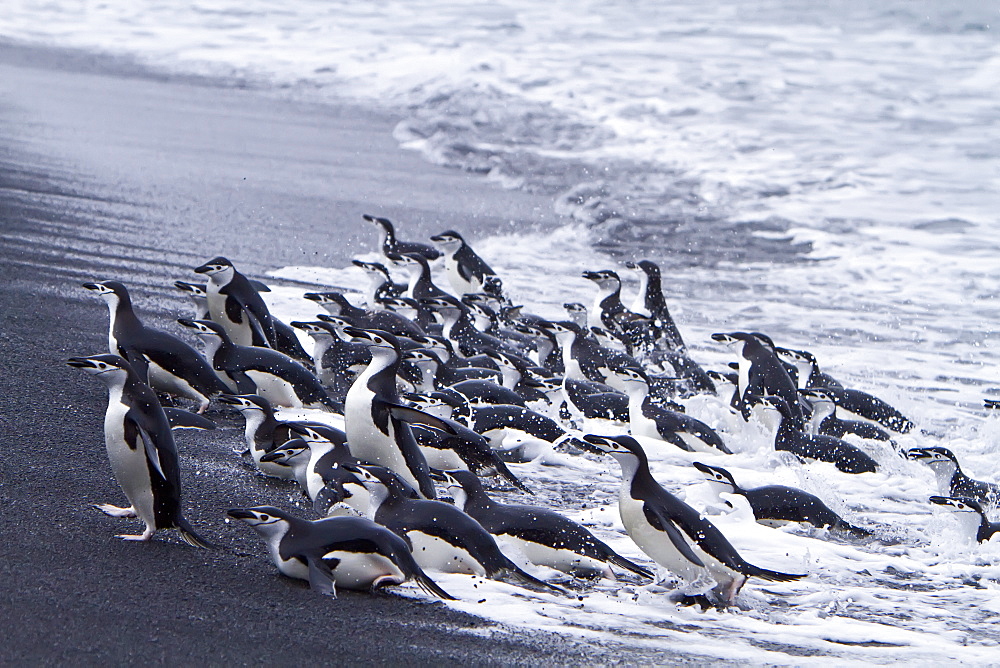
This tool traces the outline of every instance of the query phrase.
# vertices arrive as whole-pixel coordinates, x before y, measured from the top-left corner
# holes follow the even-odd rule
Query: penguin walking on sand
[[[594,451],[613,456],[622,469],[622,483],[619,495],[619,512],[626,531],[639,547],[656,562],[687,583],[694,583],[707,577],[716,584],[711,591],[715,604],[724,607],[733,605],[740,590],[750,576],[770,581],[785,582],[803,578],[804,574],[788,574],[758,567],[744,560],[717,527],[699,512],[663,488],[652,476],[645,453],[637,441],[629,436],[612,437],[588,435],[584,438]]]
[[[97,293],[108,305],[110,317],[109,326],[109,352],[127,359],[135,370],[153,389],[170,394],[182,396],[198,402],[198,412],[203,413],[209,405],[211,397],[227,390],[226,386],[216,375],[211,366],[198,351],[174,335],[145,326],[134,312],[129,294],[125,286],[117,281],[103,281],[83,284],[85,288]]]
[[[109,504],[94,504],[97,509],[112,517],[136,517],[145,523],[145,531],[138,535],[118,535],[125,540],[146,541],[159,529],[178,529],[181,538],[190,545],[206,548],[212,545],[197,534],[184,517],[181,508],[181,487],[178,457],[169,422],[152,389],[139,378],[126,359],[109,354],[68,359],[69,366],[81,369],[101,379],[108,386],[109,396],[104,425],[106,447],[110,465],[116,480],[130,503],[129,507],[119,507]]]
[[[336,588],[359,590],[372,590],[413,580],[428,594],[444,599],[455,600],[423,572],[414,560],[405,541],[387,529],[361,517],[337,517],[311,521],[299,518],[270,505],[228,510],[228,516],[246,523],[264,538],[273,561],[281,573],[289,577],[308,581],[312,590],[320,594],[336,597]]]
[[[474,519],[451,504],[436,500],[414,499],[408,492],[406,484],[394,473],[384,467],[370,466],[351,467],[345,466],[358,476],[371,495],[373,519],[408,541],[416,562],[424,568],[441,572],[476,575],[564,593],[561,589],[538,579],[524,571],[501,552],[493,536]]]

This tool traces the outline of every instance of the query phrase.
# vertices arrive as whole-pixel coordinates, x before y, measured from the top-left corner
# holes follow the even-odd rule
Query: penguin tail
[[[653,573],[647,569],[617,554],[614,554],[607,559],[610,563],[623,569],[634,573],[643,577],[651,578],[655,577]]]
[[[547,583],[533,576],[522,570],[512,563],[510,568],[503,569],[491,575],[491,578],[500,580],[535,590],[552,591],[568,597],[569,593],[561,587]]]
[[[774,571],[762,568],[748,564],[746,568],[741,573],[747,577],[756,577],[764,580],[776,582],[788,582],[798,580],[804,578],[808,574],[791,574]]]
[[[320,399],[320,403],[327,407],[332,411],[339,414],[343,414],[344,410],[343,404],[327,396]]]
[[[414,579],[418,586],[427,594],[446,600],[457,600],[432,580],[424,572],[420,572],[414,575]]]
[[[184,517],[180,517],[176,523],[181,539],[191,546],[206,549],[214,549],[216,546],[212,543],[198,534]]]

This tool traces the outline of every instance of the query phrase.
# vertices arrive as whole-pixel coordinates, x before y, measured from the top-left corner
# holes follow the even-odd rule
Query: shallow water
[[[812,3],[782,0],[760,3],[547,3],[544,8],[519,0],[491,4],[379,2],[375,3],[222,1],[141,5],[114,0],[95,5],[57,0],[43,4],[18,0],[0,12],[0,37],[128,54],[155,68],[220,76],[284,95],[317,100],[351,98],[401,114],[396,139],[435,162],[484,173],[501,186],[548,193],[568,224],[553,234],[524,233],[473,240],[516,298],[541,315],[560,316],[563,301],[592,301],[592,285],[578,276],[581,270],[619,267],[631,292],[637,283],[619,260],[647,256],[663,265],[668,302],[696,360],[720,369],[731,355],[708,338],[714,331],[767,331],[780,345],[811,350],[831,375],[892,402],[927,432],[900,437],[899,445],[944,444],[956,451],[968,472],[981,479],[1000,480],[996,441],[1000,423],[980,410],[982,396],[998,394],[995,284],[1000,273],[996,217],[1000,168],[1000,51],[992,26],[997,11],[986,3]],[[669,643],[711,656],[769,662],[935,660],[994,661],[1000,605],[996,547],[962,546],[951,518],[932,513],[924,500],[937,489],[928,470],[877,450],[884,472],[861,476],[843,475],[827,465],[801,465],[768,451],[769,434],[740,427],[717,400],[691,401],[690,412],[721,428],[738,454],[719,460],[747,485],[774,482],[803,486],[860,523],[885,527],[886,543],[847,545],[814,532],[769,529],[746,521],[740,513],[714,518],[750,561],[810,573],[803,582],[778,585],[751,582],[743,596],[746,613],[699,613],[673,606],[656,586],[597,584],[574,602],[450,576],[441,579],[465,609],[503,621],[638,643]],[[613,501],[618,469],[609,461],[552,455],[557,466],[530,464],[517,467],[547,501],[592,524],[624,554],[641,556],[621,531]],[[655,456],[657,477],[698,506],[708,497],[686,455],[666,450]],[[274,276],[339,285],[365,285],[355,269],[285,267]],[[280,316],[308,318],[313,310],[293,289],[278,289],[270,295]]]

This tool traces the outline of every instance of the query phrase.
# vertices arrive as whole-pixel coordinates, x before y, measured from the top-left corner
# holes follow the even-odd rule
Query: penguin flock
[[[323,310],[310,321],[283,322],[273,315],[261,295],[268,287],[243,275],[223,256],[192,269],[208,283],[174,283],[193,303],[192,317],[178,317],[176,334],[144,326],[123,283],[111,279],[83,284],[108,305],[108,353],[71,358],[67,363],[101,379],[109,390],[103,430],[109,463],[128,505],[94,504],[109,517],[140,519],[145,529],[122,539],[146,541],[160,530],[176,529],[184,542],[200,548],[214,548],[184,517],[175,429],[217,429],[205,414],[211,403],[241,413],[245,431],[231,449],[260,475],[298,485],[314,520],[272,505],[228,509],[227,516],[250,526],[263,540],[278,571],[330,596],[339,589],[372,590],[411,581],[431,597],[453,599],[428,573],[461,573],[505,581],[537,591],[566,596],[568,589],[543,577],[552,570],[576,578],[645,582],[670,577],[678,582],[672,601],[705,607],[733,607],[748,578],[784,583],[809,576],[785,564],[751,564],[704,512],[682,498],[679,481],[656,479],[648,453],[682,453],[723,505],[742,498],[758,523],[804,523],[833,540],[879,541],[879,531],[844,519],[816,495],[783,484],[744,488],[724,465],[744,429],[770,429],[774,451],[802,462],[827,462],[840,474],[863,475],[891,469],[890,460],[924,462],[934,473],[940,489],[928,502],[957,514],[976,541],[987,541],[1000,527],[986,516],[1000,503],[1000,486],[966,476],[952,450],[938,446],[901,449],[894,440],[916,428],[913,422],[880,398],[845,386],[824,372],[810,352],[780,347],[762,332],[719,332],[710,337],[735,353],[728,370],[707,370],[692,358],[663,296],[659,266],[647,260],[625,264],[640,278],[640,292],[630,308],[622,302],[622,279],[613,269],[581,273],[597,287],[589,309],[580,302],[567,303],[565,320],[544,318],[511,301],[500,277],[454,229],[431,237],[433,245],[400,241],[391,220],[365,215],[380,234],[381,261],[353,261],[371,280],[360,301],[341,292],[311,292],[302,296]],[[615,460],[620,471],[619,517],[632,549],[621,555],[582,524],[548,507],[506,502],[511,490],[530,495],[537,483],[518,475],[519,466],[557,454],[564,459]],[[707,398],[728,407],[733,419],[714,426],[687,413],[693,401]],[[442,265],[449,290],[433,281]],[[179,335],[202,340],[200,350]],[[311,419],[287,419],[304,410]]]

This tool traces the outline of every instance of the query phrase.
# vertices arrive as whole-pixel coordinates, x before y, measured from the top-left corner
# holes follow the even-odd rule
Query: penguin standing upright
[[[127,508],[104,504],[94,506],[112,517],[137,517],[145,523],[144,533],[137,535],[118,535],[125,540],[146,541],[158,530],[176,528],[184,541],[196,547],[210,547],[210,543],[197,534],[184,517],[180,506],[181,488],[177,450],[173,438],[170,424],[153,391],[142,381],[124,358],[111,354],[70,358],[68,364],[100,378],[108,386],[109,398],[104,422],[105,440],[109,461],[116,480],[130,503]]]
[[[401,358],[401,354],[397,338],[387,332],[347,327],[345,333],[370,346],[372,361],[354,382],[347,394],[344,407],[345,429],[352,454],[359,459],[384,466],[394,471],[427,498],[435,499],[435,491],[428,465],[415,440],[408,424],[391,415],[390,406],[401,404],[396,385],[396,378]]]
[[[292,329],[272,316],[254,283],[238,272],[229,260],[219,256],[194,269],[195,273],[206,274],[209,280],[206,289],[209,315],[212,320],[222,326],[235,344],[246,346],[270,347],[294,358],[308,362],[310,358]]]
[[[172,334],[146,327],[134,313],[128,291],[123,284],[116,280],[82,284],[85,288],[99,294],[108,305],[110,317],[109,328],[109,352],[128,359],[134,370],[156,390],[192,399],[198,402],[198,413],[204,413],[212,396],[227,389],[223,382],[217,377],[209,363],[192,347]]]
[[[442,251],[445,258],[445,265],[450,283],[457,294],[461,295],[485,292],[499,296],[501,289],[500,279],[496,273],[469,245],[457,231],[449,230],[430,238]]]

